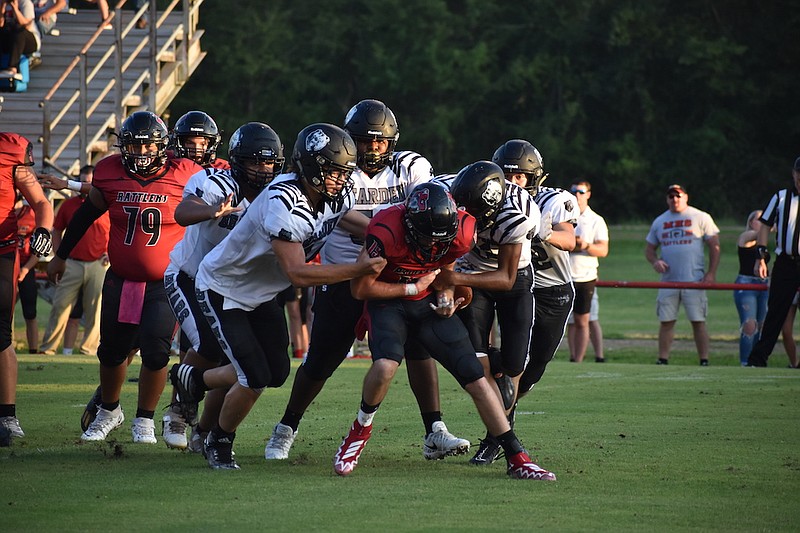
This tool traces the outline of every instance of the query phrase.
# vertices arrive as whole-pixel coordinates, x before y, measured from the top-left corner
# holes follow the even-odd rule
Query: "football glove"
[[[552,226],[552,216],[550,212],[548,212],[541,216],[540,226],[538,236],[541,241],[546,241],[551,235],[553,231]]]
[[[40,257],[48,256],[52,250],[52,237],[50,231],[42,227],[37,227],[30,236],[30,247],[33,254]]]

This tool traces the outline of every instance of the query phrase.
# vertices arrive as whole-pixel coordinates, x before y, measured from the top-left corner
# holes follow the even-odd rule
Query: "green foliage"
[[[386,0],[274,1],[244,0],[235,4],[205,1],[201,9],[201,24],[206,30],[202,45],[210,54],[174,104],[173,117],[195,107],[211,113],[228,133],[248,120],[262,120],[274,126],[290,149],[296,132],[315,120],[341,123],[348,108],[362,98],[381,98],[396,112],[402,131],[400,145],[428,156],[438,173],[454,172],[471,161],[488,157],[507,138],[526,137],[541,150],[554,185],[564,185],[578,177],[589,178],[597,192],[597,206],[612,222],[652,218],[664,206],[660,192],[668,183],[679,182],[690,188],[693,203],[719,217],[739,216],[763,204],[777,187],[790,184],[789,170],[800,134],[800,107],[795,93],[800,52],[795,36],[800,10],[742,0],[720,3],[709,0],[599,1],[522,0],[517,2],[462,0]]]

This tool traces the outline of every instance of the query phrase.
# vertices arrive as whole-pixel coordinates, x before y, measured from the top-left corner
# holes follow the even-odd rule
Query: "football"
[[[454,300],[458,300],[460,298],[464,298],[464,301],[459,305],[459,309],[463,308],[469,305],[472,300],[473,292],[471,288],[467,286],[456,286],[454,290]]]

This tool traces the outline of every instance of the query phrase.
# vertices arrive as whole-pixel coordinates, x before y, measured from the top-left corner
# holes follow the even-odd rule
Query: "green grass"
[[[516,430],[539,464],[558,473],[557,483],[517,481],[507,478],[501,463],[484,468],[468,466],[465,456],[429,463],[421,455],[422,425],[403,371],[399,374],[376,419],[376,430],[353,476],[341,479],[332,472],[332,456],[356,413],[366,361],[347,361],[335,375],[307,414],[288,462],[265,462],[263,445],[285,404],[290,387],[267,391],[238,432],[236,448],[240,472],[212,472],[200,456],[169,450],[163,445],[132,445],[127,421],[104,445],[79,441],[79,417],[95,386],[96,364],[92,357],[21,356],[18,403],[27,437],[0,451],[1,500],[4,531],[51,531],[180,529],[201,530],[348,530],[354,527],[384,530],[641,530],[792,531],[800,524],[800,512],[792,499],[800,488],[800,426],[796,402],[800,394],[800,372],[781,368],[697,367],[607,363],[604,367],[553,362],[542,382],[521,405]],[[471,401],[447,374],[441,372],[443,410],[450,429],[475,443],[484,433]],[[137,385],[126,382],[121,402],[129,419],[133,415]]]
[[[654,366],[657,325],[654,289],[601,289],[601,319],[608,342],[606,365],[567,363],[563,348],[531,395],[522,402],[515,429],[538,463],[559,475],[556,483],[508,480],[501,463],[480,469],[468,465],[464,456],[431,463],[421,458],[422,424],[402,368],[376,418],[375,432],[353,476],[341,479],[332,472],[332,457],[356,413],[368,360],[346,361],[308,411],[288,462],[265,462],[262,447],[285,406],[293,377],[280,389],[267,390],[238,431],[236,449],[240,472],[212,472],[200,456],[130,442],[129,423],[135,412],[136,383],[126,382],[121,400],[128,421],[103,444],[80,442],[79,418],[98,381],[95,357],[19,355],[18,413],[27,437],[0,451],[1,531],[264,530],[391,530],[506,531],[539,529],[569,531],[797,531],[800,517],[794,498],[800,489],[800,414],[800,372],[784,368],[785,357],[779,347],[765,370],[738,367],[737,320],[730,291],[710,291],[711,367],[699,368],[686,319],[679,319],[678,336],[670,367]],[[645,226],[611,227],[611,255],[600,263],[602,279],[657,280],[643,257]],[[476,443],[485,433],[470,399],[445,371],[440,372],[444,419],[453,432]],[[734,239],[739,228],[723,227],[723,259],[718,281],[733,281],[736,270]],[[17,345],[24,345],[24,331],[18,316]],[[39,321],[44,324],[49,309],[42,302]],[[138,374],[138,359],[128,372],[131,379]]]

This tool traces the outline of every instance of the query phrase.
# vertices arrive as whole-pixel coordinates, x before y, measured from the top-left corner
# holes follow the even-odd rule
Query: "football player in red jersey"
[[[458,210],[452,197],[442,184],[427,183],[416,186],[403,205],[395,205],[376,214],[368,226],[364,253],[370,257],[384,257],[388,263],[379,274],[359,277],[350,282],[353,296],[367,301],[365,313],[369,323],[369,340],[373,363],[364,380],[361,405],[358,416],[334,457],[334,471],[343,476],[352,473],[371,434],[373,419],[403,358],[407,341],[412,340],[420,345],[445,367],[471,396],[487,429],[501,444],[508,459],[508,474],[515,478],[555,480],[555,476],[532,462],[511,428],[500,399],[489,384],[462,321],[454,314],[463,299],[454,300],[454,286],[435,292],[430,286],[440,271],[452,269],[456,259],[468,252],[475,243],[475,219],[464,211]]]
[[[138,408],[132,426],[133,443],[155,443],[154,412],[165,384],[172,337],[176,324],[163,286],[163,277],[173,246],[183,237],[184,229],[174,220],[174,211],[182,197],[183,189],[190,176],[203,168],[188,159],[167,159],[168,131],[163,121],[151,111],[140,111],[132,114],[123,122],[119,137],[120,154],[107,157],[97,164],[89,196],[70,222],[55,257],[47,268],[52,282],[58,282],[65,268],[65,259],[92,222],[105,212],[109,212],[111,224],[108,251],[111,266],[107,273],[102,296],[100,344],[98,349],[102,401],[95,418],[80,437],[87,441],[101,441],[125,420],[118,400],[126,375],[128,354],[137,349],[142,353],[142,367],[140,372]]]
[[[172,131],[170,147],[176,156],[192,160],[207,169],[211,168],[227,170],[230,166],[227,160],[217,158],[216,153],[221,141],[221,135],[216,123],[211,116],[202,111],[189,111],[178,119]]]
[[[35,228],[31,234],[30,247],[34,254],[41,257],[50,254],[52,244],[49,229],[53,224],[53,210],[37,181],[36,175],[31,168],[34,164],[31,142],[18,134],[0,132],[0,429],[17,439],[25,436],[16,416],[17,359],[12,340],[13,309],[17,294],[17,279],[19,270],[18,245],[16,237],[17,221],[14,209],[16,201],[16,190],[20,191],[35,213]]]

